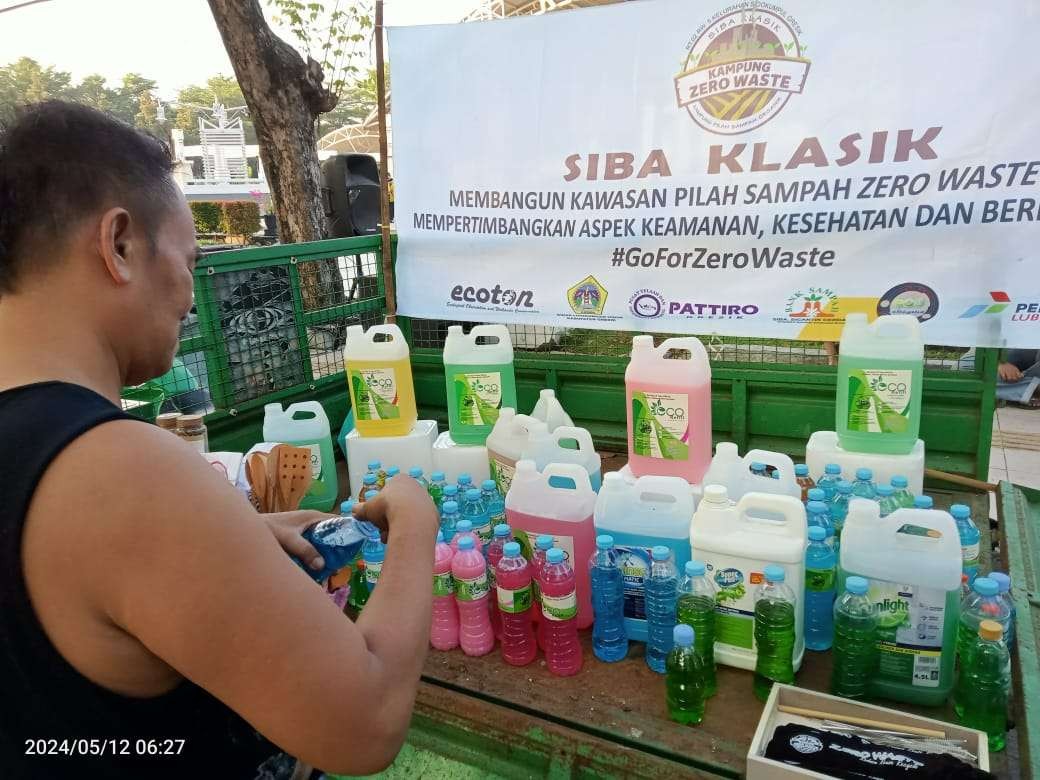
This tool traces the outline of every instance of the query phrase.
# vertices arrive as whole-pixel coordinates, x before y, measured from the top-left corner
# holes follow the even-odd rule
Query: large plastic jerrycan
[[[516,413],[515,409],[505,407],[500,412],[499,419],[487,439],[486,445],[490,466],[491,477],[495,480],[501,494],[505,497],[511,485],[517,462],[522,459],[522,454],[528,443],[531,429],[540,422],[529,416]]]
[[[625,373],[628,426],[629,466],[635,476],[678,476],[693,484],[700,483],[711,461],[711,372],[707,354],[701,342],[695,337],[669,338],[655,348],[652,336],[641,335],[633,338],[632,356]]]
[[[756,449],[750,451],[742,458],[740,471],[742,484],[741,496],[752,492],[786,495],[801,499],[801,488],[797,483],[792,459],[785,454]],[[757,462],[772,468],[774,476],[755,475],[750,466]],[[739,500],[740,496],[731,496]]]
[[[879,666],[870,688],[875,696],[926,706],[940,706],[946,701],[953,687],[960,604],[961,548],[955,521],[946,511],[902,508],[881,519],[878,503],[868,499],[852,499],[842,532],[840,556],[841,589],[847,576],[858,575],[870,580],[869,598],[877,605],[879,617]]]
[[[360,325],[348,327],[344,359],[351,401],[355,415],[355,424],[359,435],[372,437],[401,436],[409,434],[417,421],[417,412],[408,344],[397,325],[375,325],[366,331]]]
[[[312,485],[300,503],[300,508],[325,512],[333,510],[338,493],[338,481],[329,421],[322,405],[317,400],[292,404],[284,412],[280,403],[267,404],[264,408],[263,441],[281,443],[308,448],[311,453]]]
[[[527,444],[521,458],[534,460],[538,469],[542,470],[551,463],[570,463],[582,466],[588,472],[593,490],[598,492],[602,483],[601,470],[601,457],[596,450],[590,433],[585,428],[561,426],[550,432],[543,422],[531,427]]]
[[[639,477],[634,484],[628,484],[618,471],[606,474],[595,506],[594,519],[597,534],[605,533],[613,535],[624,582],[624,612],[626,633],[629,638],[644,642],[648,639],[645,615],[644,582],[649,575],[652,547],[662,545],[671,548],[680,575],[691,556],[689,536],[694,503],[689,484],[679,477]]]
[[[581,466],[574,464],[549,464],[541,473],[532,460],[519,460],[506,500],[506,517],[526,559],[531,560],[537,536],[544,534],[553,535],[555,546],[563,550],[575,572],[577,587],[578,613],[578,628],[586,628],[592,624],[591,588],[588,562],[595,549],[595,532],[593,515],[596,499],[587,471]]]
[[[718,588],[715,628],[715,657],[718,662],[748,670],[754,669],[757,655],[754,633],[754,596],[756,588],[764,582],[764,570],[768,564],[777,564],[784,568],[787,582],[795,593],[796,639],[794,651],[794,667],[799,669],[804,653],[804,590],[807,525],[804,506],[798,498],[785,495],[748,493],[735,504],[729,500],[725,487],[707,484],[691,525],[692,556],[706,563],[708,572]]]
[[[450,433],[453,441],[461,445],[483,445],[498,420],[502,407],[517,408],[516,388],[513,364],[513,349],[508,329],[503,325],[477,325],[466,335],[460,325],[449,326],[443,354]]]
[[[841,447],[847,451],[898,454],[910,453],[918,440],[922,391],[923,343],[918,320],[910,315],[881,316],[868,326],[866,314],[848,314],[841,336],[837,379],[836,430]]]

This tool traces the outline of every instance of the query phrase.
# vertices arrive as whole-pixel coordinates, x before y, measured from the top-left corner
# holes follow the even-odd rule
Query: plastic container
[[[715,626],[715,654],[717,662],[750,670],[755,668],[757,652],[754,637],[754,587],[764,581],[764,568],[772,562],[784,566],[788,583],[796,595],[794,669],[800,668],[804,652],[802,595],[804,591],[805,556],[807,532],[805,509],[799,499],[792,496],[750,493],[734,505],[720,486],[708,486],[690,525],[693,558],[704,561],[719,590]]]
[[[499,418],[500,410],[505,407],[516,408],[516,387],[513,363],[513,349],[508,329],[503,325],[476,325],[467,336],[459,324],[448,327],[443,353],[449,426],[453,441],[461,445],[483,445]],[[481,338],[489,343],[477,343]]]
[[[594,520],[597,533],[611,534],[624,576],[624,601],[625,631],[629,639],[646,642],[647,626],[645,612],[645,581],[651,567],[651,549],[658,545],[664,545],[672,551],[674,565],[681,571],[691,556],[689,537],[694,505],[688,483],[677,477],[641,477],[632,485],[627,484],[617,472],[607,474],[595,505]]]
[[[454,593],[454,582],[451,565],[454,553],[450,546],[445,542],[443,534],[439,531],[435,548],[433,580],[433,599],[430,634],[430,643],[435,649],[445,651],[453,649],[459,645],[459,618]]]
[[[575,569],[578,605],[577,625],[580,630],[592,625],[591,589],[588,568],[585,564],[595,549],[595,532],[593,517],[596,495],[592,489],[587,471],[579,466],[568,464],[551,464],[540,474],[533,461],[521,460],[518,464],[513,484],[506,498],[506,519],[529,560],[536,536],[544,534],[552,536],[556,547],[563,550],[567,560],[582,562]]]
[[[316,581],[322,582],[353,562],[366,541],[380,538],[379,529],[366,521],[358,520],[350,516],[343,516],[320,521],[304,531],[303,537],[312,544],[324,560],[324,567],[318,572],[294,558],[303,570]]]
[[[879,505],[881,517],[885,517],[900,508],[901,508],[895,495],[895,488],[890,485],[881,484],[877,486],[876,499]]]
[[[429,495],[434,502],[436,506],[440,507],[444,499],[444,490],[447,485],[444,472],[438,471],[434,471],[431,475],[427,487]]]
[[[791,458],[785,454],[758,449],[754,449],[745,454],[742,460],[740,494],[732,496],[733,500],[739,500],[742,496],[752,492],[792,496],[801,500],[802,491],[797,481],[794,464]],[[753,468],[754,464],[760,464],[761,468],[757,474]]]
[[[713,696],[717,691],[716,669],[714,653],[715,634],[714,630],[716,599],[718,591],[711,579],[707,575],[705,562],[692,560],[685,563],[684,574],[679,583],[677,608],[677,619],[680,623],[688,625],[695,631],[695,648],[703,663],[705,698]]]
[[[574,427],[559,427],[551,433],[543,423],[531,428],[529,438],[522,455],[522,459],[535,461],[537,468],[542,470],[551,463],[560,463],[575,464],[584,468],[588,473],[593,490],[598,492],[601,486],[601,457],[595,448],[591,435],[586,429]]]
[[[501,649],[503,660],[510,665],[525,666],[534,660],[538,651],[530,614],[533,596],[531,569],[529,563],[522,557],[520,545],[515,542],[507,542],[502,549],[502,556],[495,565],[497,607],[502,628],[501,639]]]
[[[876,499],[876,484],[873,480],[873,471],[868,468],[862,467],[856,470],[855,479],[852,484],[852,494],[854,498]]]
[[[535,537],[535,544],[528,554],[525,545],[521,543],[522,550],[532,566],[533,585],[535,598],[534,610],[532,616],[537,628],[536,637],[539,648],[544,651],[545,647],[545,627],[541,607],[541,580],[546,562],[547,552],[554,547],[554,539],[552,535],[546,534],[540,534]]]
[[[757,655],[753,685],[755,696],[762,701],[767,701],[774,683],[792,684],[794,680],[793,656],[795,643],[795,624],[798,611],[796,594],[785,582],[785,572],[782,566],[772,564],[765,567],[764,574],[765,582],[757,588],[755,594],[754,631]]]
[[[645,654],[645,659],[649,668],[658,673],[665,673],[667,656],[672,647],[673,629],[677,622],[678,574],[670,549],[664,545],[654,546],[651,552],[651,566],[649,576],[645,581],[645,592],[647,635]]]
[[[560,676],[571,676],[580,671],[582,664],[582,650],[578,637],[577,617],[579,610],[575,574],[563,549],[556,546],[547,552],[541,580],[541,595],[543,619],[545,626],[545,657],[547,667],[551,673]]]
[[[992,572],[987,576],[997,582],[1000,595],[1007,605],[1010,612],[1010,617],[1006,629],[1004,637],[1005,642],[1008,648],[1009,652],[1014,653],[1016,636],[1016,632],[1017,612],[1011,592],[1011,579],[1008,574],[1001,572]]]
[[[694,725],[700,723],[703,719],[707,694],[706,689],[705,662],[694,649],[695,631],[690,625],[678,624],[673,628],[673,647],[668,655],[666,663],[666,702],[670,718],[674,721],[686,725]]]
[[[970,507],[963,504],[955,504],[950,507],[950,513],[956,523],[962,551],[962,571],[969,576],[969,581],[973,581],[978,574],[980,551],[980,531],[971,517]]]
[[[589,560],[589,564],[594,620],[592,632],[592,643],[594,655],[600,660],[608,663],[622,660],[627,657],[629,639],[626,632],[624,622],[624,582],[619,557],[615,549],[613,536],[603,534],[596,537],[596,551]]]
[[[868,326],[866,314],[852,313],[847,315],[840,342],[837,383],[836,431],[842,448],[849,451],[897,454],[909,454],[918,441],[922,389],[923,345],[918,318],[908,315],[881,316]]]
[[[706,351],[696,337],[668,338],[655,348],[652,336],[641,335],[633,338],[632,356],[625,373],[628,432],[629,465],[636,476],[656,475],[681,477],[691,484],[701,482],[711,462],[711,371]]]
[[[369,594],[373,593],[379,579],[385,558],[385,545],[377,537],[366,540],[362,547],[362,557],[364,564],[365,579]]]
[[[437,422],[430,420],[418,420],[408,434],[403,436],[388,436],[377,438],[365,438],[355,429],[349,432],[345,440],[347,467],[352,493],[356,499],[360,492],[361,483],[370,462],[380,461],[388,466],[394,464],[405,464],[422,468],[425,474],[434,470],[433,446],[438,436]],[[380,478],[385,481],[385,470]]]
[[[447,500],[442,503],[441,512],[440,529],[446,540],[453,540],[457,531],[457,526],[461,518],[459,512],[459,506],[457,502],[453,500]]]
[[[815,483],[809,473],[809,467],[805,464],[795,464],[795,474],[796,480],[801,490],[801,500],[804,502],[808,500],[808,491],[816,487]]]
[[[411,432],[417,420],[417,414],[409,348],[403,334],[395,324],[375,325],[366,331],[359,325],[348,327],[344,356],[346,375],[357,432],[364,437],[405,436]],[[377,341],[376,336],[383,336],[386,340]]]
[[[490,477],[496,481],[499,490],[503,496],[507,494],[511,485],[517,462],[521,459],[523,451],[527,444],[531,427],[538,421],[529,416],[516,414],[515,408],[502,408],[498,421],[486,441],[487,458],[490,462]]]
[[[444,473],[448,484],[456,484],[460,475],[469,474],[472,484],[479,486],[485,480],[492,477],[486,448],[478,445],[470,446],[462,446],[456,443],[448,432],[443,432],[432,445],[433,469]]]
[[[299,505],[300,509],[328,512],[334,507],[338,493],[338,484],[333,446],[329,422],[323,406],[317,400],[292,404],[284,411],[280,403],[267,404],[264,408],[265,413],[262,432],[264,441],[282,443],[309,449],[311,453],[311,486]]]
[[[482,656],[492,651],[495,639],[490,623],[487,603],[489,598],[489,586],[485,559],[476,547],[472,536],[465,536],[459,540],[458,549],[452,560],[452,572],[455,584],[455,596],[459,612],[460,624],[459,642],[464,653],[471,656]]]
[[[732,442],[720,442],[716,445],[715,454],[710,465],[703,479],[703,485],[714,484],[724,486],[730,496],[739,496],[743,489],[743,471],[744,465],[739,453],[737,445]]]
[[[986,620],[982,622],[973,638],[954,693],[955,708],[960,724],[983,731],[987,734],[989,751],[1002,751],[1006,745],[1010,683],[1010,669],[1009,652],[1003,640],[1001,626],[993,621]]]
[[[530,416],[535,419],[545,423],[550,433],[561,427],[574,427],[574,423],[557,398],[554,389],[542,389],[539,398]]]
[[[482,498],[487,508],[489,519],[493,528],[498,525],[505,522],[505,518],[504,497],[499,493],[496,483],[491,479],[486,479],[481,484],[481,488]]]
[[[1003,634],[1006,635],[1011,617],[1010,607],[1005,599],[1001,596],[998,582],[988,577],[977,577],[972,584],[972,593],[964,600],[960,615],[957,645],[957,653],[963,664],[970,647],[978,633],[980,624],[986,620],[992,620],[1000,624]]]
[[[882,519],[876,501],[852,499],[842,534],[840,558],[841,590],[847,576],[859,575],[870,581],[869,598],[879,612],[879,667],[871,685],[871,695],[926,706],[938,706],[945,702],[953,688],[956,642],[960,605],[961,557],[959,540],[952,517],[944,511],[901,509]]]
[[[817,482],[815,487],[823,490],[825,494],[825,500],[829,502],[832,500],[836,491],[836,486],[842,477],[842,469],[840,465],[835,463],[826,463],[824,470]],[[812,469],[807,463],[807,469]]]
[[[867,697],[871,680],[876,672],[877,663],[878,615],[874,605],[868,598],[869,583],[865,578],[854,576],[846,578],[844,593],[834,605],[834,624],[833,661],[830,691],[833,695],[854,699],[863,699]]]
[[[833,431],[816,431],[810,436],[806,446],[806,461],[812,474],[822,474],[827,464],[838,465],[845,479],[853,481],[857,468],[864,467],[872,469],[876,484],[889,484],[894,476],[901,476],[907,478],[910,491],[920,493],[923,488],[926,449],[923,440],[918,439],[908,454],[883,454],[847,450],[839,444],[838,435]]]
[[[818,526],[810,525],[808,530],[809,542],[806,555],[805,604],[805,644],[807,649],[815,651],[829,650],[833,642],[833,612],[837,574],[837,560],[833,549],[826,542],[828,529]]]

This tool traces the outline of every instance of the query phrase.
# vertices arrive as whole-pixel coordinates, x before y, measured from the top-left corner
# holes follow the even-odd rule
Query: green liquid
[[[837,382],[836,429],[841,447],[848,451],[890,454],[909,454],[915,445],[919,435],[922,382],[922,362],[913,360],[863,358],[842,354],[839,361]],[[901,409],[885,402],[865,389],[856,381],[850,382],[850,375],[859,370],[910,371],[910,389]],[[858,430],[850,426],[849,414],[850,396],[854,405],[858,401],[866,406],[873,406],[881,427],[879,431]]]
[[[455,444],[462,445],[483,446],[497,421],[501,408],[517,408],[515,376],[512,362],[500,364],[445,364],[445,376],[450,435]],[[460,375],[474,375],[479,374],[498,375],[497,386],[498,402],[490,402],[491,395],[485,390],[468,386],[461,380]],[[488,380],[488,385],[493,385],[496,380]]]
[[[1007,716],[1010,683],[1007,650],[1001,643],[979,639],[972,645],[964,661],[954,692],[954,703],[958,718],[963,725],[983,731],[987,734],[989,749],[994,752],[1003,750],[1006,744]]]
[[[756,697],[763,701],[767,700],[774,682],[789,684],[794,682],[793,656],[795,640],[795,615],[794,606],[788,602],[763,599],[755,606],[754,631],[757,648],[757,659],[753,685],[753,690]]]
[[[701,658],[693,648],[684,648],[676,646],[671,650],[666,660],[666,701],[670,717],[673,721],[686,725],[695,725],[702,722],[705,708],[705,667]]]
[[[690,625],[695,631],[694,649],[704,664],[705,698],[713,696],[717,690],[717,680],[714,653],[715,634],[714,636],[715,602],[706,596],[698,595],[683,595],[678,599],[677,610],[678,622]]]
[[[831,683],[831,694],[853,699],[861,699],[867,696],[871,680],[876,672],[878,660],[877,645],[877,622],[873,617],[854,617],[838,613],[836,616],[833,649],[833,665]]]
[[[348,605],[360,613],[364,606],[366,605],[370,595],[364,572],[364,568],[355,562],[354,567],[349,584],[350,590],[348,597]]]

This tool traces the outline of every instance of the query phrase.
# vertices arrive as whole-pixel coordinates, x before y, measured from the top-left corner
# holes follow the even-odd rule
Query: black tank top
[[[21,544],[26,515],[38,483],[54,458],[72,441],[95,426],[114,420],[132,419],[100,395],[78,385],[48,382],[0,392],[0,482],[4,489],[0,505],[0,776],[7,778],[181,778],[186,777],[255,778],[259,764],[277,750],[230,709],[201,688],[186,680],[167,694],[150,698],[132,698],[113,693],[82,676],[61,656],[45,634],[29,601],[22,565]],[[147,522],[147,507],[142,507],[142,522]]]

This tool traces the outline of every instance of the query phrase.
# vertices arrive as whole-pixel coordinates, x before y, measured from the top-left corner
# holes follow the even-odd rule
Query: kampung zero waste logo
[[[607,290],[595,277],[590,275],[570,288],[568,292],[568,301],[571,309],[575,315],[584,316],[598,316],[602,315],[606,305],[607,297]]]
[[[682,71],[674,79],[678,107],[685,108],[696,123],[710,132],[723,135],[741,134],[762,126],[782,110],[792,95],[802,93],[811,62],[802,56],[805,48],[798,40],[801,30],[795,19],[777,6],[759,7],[740,4],[724,9],[698,30],[687,50]]]

